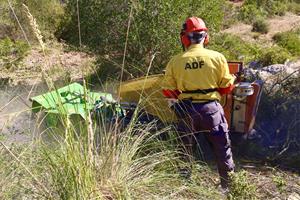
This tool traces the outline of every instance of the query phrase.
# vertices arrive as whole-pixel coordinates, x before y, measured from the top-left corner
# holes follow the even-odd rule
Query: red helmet
[[[195,17],[191,17],[187,19],[183,25],[183,27],[180,34],[181,38],[181,41],[185,48],[187,48],[191,43],[188,37],[188,33],[195,32],[208,31],[208,30],[204,22],[201,18]],[[208,44],[208,34],[204,42],[205,45]]]

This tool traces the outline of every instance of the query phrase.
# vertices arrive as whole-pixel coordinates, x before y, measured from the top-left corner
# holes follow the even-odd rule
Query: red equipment
[[[241,85],[236,88],[233,92],[223,96],[222,101],[222,105],[224,109],[225,115],[231,130],[233,132],[249,134],[253,128],[259,104],[262,91],[262,87],[263,85],[262,81],[257,80],[251,83],[248,83],[248,89],[252,89],[252,93],[247,94],[243,96],[236,93],[241,90],[247,92],[247,90],[243,88],[244,78],[242,73],[243,69],[243,62],[228,62],[230,73],[235,75],[237,78],[235,85]]]

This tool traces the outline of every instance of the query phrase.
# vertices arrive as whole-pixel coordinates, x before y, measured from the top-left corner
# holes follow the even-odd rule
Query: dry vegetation
[[[185,16],[192,14],[206,16],[212,38],[211,48],[223,52],[230,60],[259,61],[262,66],[299,58],[299,1],[278,1],[264,0],[266,4],[256,5],[257,1],[248,0],[241,3],[227,5],[228,13],[223,13],[224,1],[220,0],[201,2],[196,11],[192,9],[187,1],[159,1],[155,3],[118,1],[114,3],[103,1],[79,1],[71,0],[62,6],[58,0],[44,0],[39,4],[34,1],[26,1],[33,18],[39,26],[40,34],[45,36],[43,40],[38,41],[35,37],[36,29],[30,21],[21,0],[0,1],[0,8],[5,14],[0,17],[0,79],[3,86],[22,84],[33,85],[48,78],[46,87],[51,88],[58,79],[68,82],[84,78],[90,79],[92,84],[105,79],[119,80],[121,69],[125,72],[124,78],[140,76],[146,74],[149,63],[154,64],[149,73],[160,73],[170,56],[179,51],[178,34],[180,26]],[[62,116],[62,130],[53,129],[40,133],[28,141],[7,142],[7,137],[2,133],[5,128],[12,136],[14,125],[4,122],[0,134],[0,199],[181,199],[224,199],[218,188],[218,177],[213,164],[193,163],[193,177],[187,181],[178,175],[178,168],[185,164],[179,161],[172,127],[166,127],[162,130],[151,132],[155,123],[144,126],[133,124],[123,131],[94,127],[89,123],[83,124],[79,133],[68,119]],[[288,117],[294,108],[290,105],[299,105],[299,77],[292,80],[282,82],[279,92],[265,94],[259,120],[266,118],[282,120],[289,128],[289,140],[283,141],[275,151],[270,151],[256,144],[246,144],[244,151],[236,147],[235,151],[242,151],[236,156],[237,172],[232,177],[233,183],[228,199],[300,199],[300,189],[299,166],[296,159],[299,154],[299,135],[296,131],[300,124],[296,114],[291,121]],[[30,108],[26,107],[13,113],[8,111],[3,115],[3,109],[11,107],[18,108],[15,98],[28,104],[28,99],[35,87],[31,87],[25,98],[13,97],[8,100],[1,99],[0,120],[2,126],[3,119],[14,118],[25,113],[26,118],[30,116]],[[268,25],[267,31],[262,34],[252,32],[252,19],[260,19]],[[267,137],[272,137],[272,129],[267,129],[259,122],[257,127],[262,129]],[[79,46],[78,29],[78,7],[80,11],[81,39]],[[169,140],[157,140],[161,134],[170,134]],[[289,165],[290,160],[284,158],[292,155],[297,164]],[[33,127],[39,127],[42,123],[34,122]],[[293,149],[285,149],[289,141]],[[229,27],[218,34],[219,30],[225,26]],[[285,14],[281,10],[295,12]],[[277,160],[268,158],[274,158],[281,153]],[[126,40],[128,46],[124,51]],[[267,9],[270,4],[273,9]],[[285,101],[288,97],[295,97]]]

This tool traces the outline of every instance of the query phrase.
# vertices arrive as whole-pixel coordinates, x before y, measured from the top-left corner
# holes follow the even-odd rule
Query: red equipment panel
[[[243,133],[248,134],[253,128],[259,103],[262,90],[262,85],[263,85],[262,81],[256,81],[251,84],[254,90],[253,94],[242,99],[235,98],[234,93],[224,95],[221,102],[225,112],[225,116],[232,132]],[[242,73],[243,69],[243,63],[239,62],[228,62],[229,69],[231,74],[233,74],[237,77],[236,84],[245,80]]]

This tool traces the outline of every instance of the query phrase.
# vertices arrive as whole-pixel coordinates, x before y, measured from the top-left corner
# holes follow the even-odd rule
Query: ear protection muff
[[[209,35],[207,32],[204,42],[204,45],[207,46],[209,42],[209,38],[210,40]]]
[[[183,31],[181,31],[180,35],[182,46],[183,44],[184,50],[189,46],[190,46],[191,42],[187,34]],[[207,33],[204,40],[204,46],[207,46],[209,42],[209,36]]]
[[[186,33],[187,24],[185,23],[184,23],[181,30],[180,37],[183,48],[184,51],[191,43]]]

